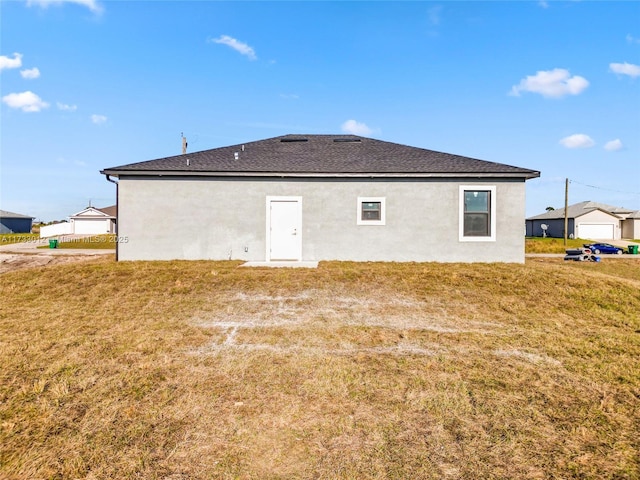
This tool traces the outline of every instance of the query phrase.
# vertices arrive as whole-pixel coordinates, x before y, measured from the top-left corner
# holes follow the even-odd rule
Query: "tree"
[[[545,210],[547,211],[551,211],[555,210],[555,208],[551,206],[547,206]]]

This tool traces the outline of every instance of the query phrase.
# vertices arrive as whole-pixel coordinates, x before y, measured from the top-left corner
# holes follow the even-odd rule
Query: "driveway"
[[[629,240],[620,239],[622,240],[599,239],[593,240],[592,240],[588,242],[586,241],[583,243],[606,243],[619,247],[624,248],[626,252],[628,244],[629,245],[640,245],[638,242],[634,242]]]
[[[0,245],[0,274],[21,269],[39,267],[56,264],[85,261],[97,258],[101,258],[107,255],[115,255],[115,249],[61,249],[39,248],[38,247],[50,245],[48,239],[35,239],[30,241],[6,245]],[[65,236],[65,240],[73,238],[73,236]]]

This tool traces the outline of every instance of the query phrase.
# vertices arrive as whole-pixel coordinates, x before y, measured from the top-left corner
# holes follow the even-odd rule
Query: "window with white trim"
[[[459,241],[496,241],[496,187],[484,185],[461,185],[459,192],[460,199],[459,230]]]
[[[357,225],[385,225],[385,197],[358,197],[357,202]]]

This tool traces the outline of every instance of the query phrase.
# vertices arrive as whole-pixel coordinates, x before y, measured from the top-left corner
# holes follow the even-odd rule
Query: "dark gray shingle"
[[[443,175],[462,174],[495,175],[529,178],[539,177],[539,172],[513,166],[352,135],[286,135],[278,137],[181,155],[108,168],[102,172],[110,175],[173,173],[187,174],[210,173],[250,175],[255,174],[329,174],[333,175],[392,174],[422,175],[427,174]]]

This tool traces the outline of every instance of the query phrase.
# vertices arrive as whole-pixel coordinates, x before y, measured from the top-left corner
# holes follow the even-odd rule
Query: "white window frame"
[[[459,242],[496,242],[496,228],[497,222],[496,207],[497,203],[496,186],[492,185],[459,185]],[[489,208],[490,222],[490,236],[464,236],[464,194],[468,191],[490,191],[490,204]]]
[[[386,225],[386,197],[357,197],[357,210],[356,215],[357,221],[357,225]],[[362,218],[362,203],[368,203],[371,202],[380,202],[380,220],[367,220]]]

